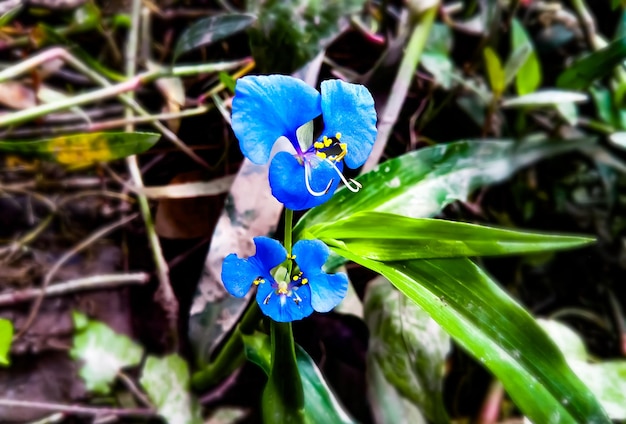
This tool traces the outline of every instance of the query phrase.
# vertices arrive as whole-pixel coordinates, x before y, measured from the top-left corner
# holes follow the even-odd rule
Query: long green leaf
[[[573,65],[569,67],[558,77],[557,82],[558,87],[576,90],[582,90],[586,89],[596,80],[608,74],[626,59],[626,36],[610,43],[609,45],[578,60]]]
[[[569,327],[557,321],[547,320],[539,320],[539,323],[557,345],[562,352],[571,368],[588,386],[613,420],[626,420],[626,360],[612,360],[593,363],[593,358],[589,354],[581,337]]]
[[[370,388],[396,406],[392,411],[387,404],[383,404],[382,400],[370,395],[374,415],[379,418],[377,422],[425,422],[423,417],[407,421],[400,414],[405,413],[417,415],[413,408],[407,405],[403,398],[419,408],[420,414],[428,418],[428,422],[441,423],[451,422],[445,410],[442,393],[445,368],[445,361],[451,347],[450,336],[434,322],[429,315],[392,286],[385,278],[380,276],[368,283],[364,304],[364,312],[365,320],[370,332],[367,360],[369,382],[375,386]]]
[[[9,353],[12,342],[13,334],[13,326],[12,322],[6,319],[0,318],[0,366],[6,366],[10,364],[9,357]]]
[[[479,267],[466,258],[418,260],[394,262],[380,262],[366,259],[347,251],[333,248],[339,254],[353,261],[380,273],[392,282],[399,290],[425,310],[462,346],[492,372],[500,380],[515,403],[533,423],[606,423],[610,422],[605,412],[589,389],[580,381],[567,365],[562,354],[529,313],[512,299]]]
[[[312,423],[344,423],[349,424],[354,422],[343,409],[328,386],[321,373],[312,359],[300,346],[296,345],[296,358],[305,396],[305,403],[304,407],[305,419]],[[269,376],[271,362],[271,349],[269,337],[262,333],[256,332],[255,334],[243,336],[246,357],[261,368]]]
[[[176,44],[173,55],[174,61],[182,54],[196,48],[214,43],[243,30],[252,25],[256,19],[255,15],[239,13],[231,13],[207,17],[195,22],[186,29],[180,36]]]
[[[483,53],[491,88],[495,96],[499,98],[504,91],[506,79],[504,69],[500,59],[495,51],[489,47],[485,47]]]
[[[31,141],[0,141],[0,151],[9,152],[48,160],[72,167],[80,167],[90,165],[97,162],[105,162],[121,158],[142,152],[153,146],[159,140],[160,135],[156,133],[128,132],[102,132],[100,133],[88,133],[56,137],[51,139]]]
[[[513,19],[511,35],[513,51],[528,50],[529,52],[525,59],[514,73],[517,92],[520,95],[528,94],[536,90],[541,83],[542,77],[540,63],[535,52],[535,50],[526,31],[521,23],[517,19]]]
[[[419,218],[432,216],[440,212],[443,207],[457,200],[466,200],[471,193],[479,187],[503,181],[520,169],[538,160],[576,149],[589,146],[594,139],[580,139],[570,141],[560,140],[556,142],[545,141],[516,143],[509,140],[490,140],[462,141],[425,148],[404,155],[381,164],[372,171],[356,178],[364,186],[358,194],[342,188],[327,202],[307,212],[299,221],[294,230],[294,238],[302,237],[301,233],[306,228],[319,223],[326,223],[350,216],[357,212],[372,210]]]
[[[526,253],[577,247],[594,242],[593,238],[576,236],[554,235],[517,231],[444,220],[424,218],[419,219],[381,212],[361,212],[344,219],[326,224],[320,224],[307,230],[311,237],[320,239],[329,245],[343,248],[366,258],[378,260],[401,260],[412,259],[502,255]]]
[[[342,25],[350,14],[357,12],[362,8],[364,0],[251,0],[246,2],[247,11],[257,16],[258,20],[257,24],[249,30],[250,44],[257,68],[260,72],[291,73],[304,65],[316,56],[335,37],[340,33]]]

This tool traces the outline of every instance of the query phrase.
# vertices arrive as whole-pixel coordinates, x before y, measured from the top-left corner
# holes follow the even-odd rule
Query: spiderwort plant
[[[308,209],[323,203],[330,198],[338,186],[340,179],[351,191],[358,191],[361,187],[356,181],[346,179],[342,174],[344,164],[353,169],[362,165],[369,155],[376,137],[376,113],[372,96],[364,86],[348,83],[338,80],[329,80],[321,82],[321,93],[299,80],[288,76],[272,75],[268,76],[249,76],[241,78],[237,81],[232,108],[232,127],[245,157],[257,164],[266,164],[270,159],[273,147],[280,138],[288,139],[287,150],[277,152],[270,162],[269,179],[273,195],[288,208],[294,210]],[[321,135],[315,139],[313,120],[321,116],[323,128]]]
[[[329,255],[329,248],[319,240],[300,240],[293,247],[293,255],[288,255],[284,247],[276,240],[266,237],[255,237],[254,241],[256,248],[256,254],[248,259],[239,258],[234,254],[228,255],[224,261],[222,271],[222,280],[228,292],[237,297],[244,297],[251,287],[257,286],[256,299],[263,313],[278,322],[288,322],[309,316],[314,311],[327,312],[334,308],[345,296],[348,284],[347,276],[343,273],[327,274],[321,269]]]
[[[343,176],[343,167],[357,168],[363,164],[371,152],[376,136],[376,114],[372,97],[365,87],[337,80],[323,81],[319,92],[299,80],[286,76],[245,76],[238,80],[232,107],[232,126],[244,155],[255,164],[266,164],[270,159],[269,180],[273,196],[285,205],[285,223],[284,246],[269,237],[254,237],[256,253],[248,258],[240,258],[233,254],[226,256],[222,268],[222,280],[228,292],[237,297],[244,297],[252,287],[256,287],[256,299],[261,311],[270,318],[271,367],[263,394],[263,414],[266,422],[302,422],[303,391],[295,356],[295,346],[290,322],[310,316],[314,311],[329,312],[347,295],[348,278],[344,273],[328,274],[322,269],[330,253],[328,247],[319,240],[300,240],[292,246],[292,226],[293,210],[307,209],[321,204],[331,197],[341,181],[354,193],[361,188],[360,184]],[[237,350],[242,348],[242,335],[253,332],[254,311],[260,309],[251,306],[213,365],[205,370],[195,381],[209,381],[223,369],[228,369],[229,356],[238,357]],[[323,124],[322,132],[316,138],[314,120]],[[276,143],[280,139],[288,142]]]

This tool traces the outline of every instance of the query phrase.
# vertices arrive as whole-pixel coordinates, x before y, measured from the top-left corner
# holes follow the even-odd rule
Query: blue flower
[[[333,80],[322,81],[320,93],[300,80],[282,75],[247,76],[237,80],[232,110],[232,127],[245,157],[257,164],[266,164],[270,159],[272,149],[277,140],[283,137],[289,141],[290,150],[278,152],[273,158],[270,166],[269,177],[273,195],[289,209],[298,210],[310,208],[323,203],[331,197],[341,180],[351,191],[358,191],[360,185],[354,180],[348,181],[342,174],[344,162],[352,170],[362,165],[370,154],[376,137],[376,113],[372,96],[364,86]],[[324,126],[323,133],[318,139],[314,139],[313,120],[321,115]]]
[[[300,240],[293,247],[293,255],[288,257],[287,252],[279,242],[267,237],[255,237],[254,241],[256,248],[255,255],[246,259],[239,258],[234,254],[228,255],[223,262],[222,273],[222,280],[227,291],[237,297],[244,297],[252,286],[257,286],[256,299],[263,313],[278,322],[288,322],[309,316],[313,311],[328,312],[333,308],[345,297],[348,283],[347,277],[344,273],[327,274],[321,269],[329,255],[328,247],[320,240]],[[288,261],[292,261],[290,268]]]

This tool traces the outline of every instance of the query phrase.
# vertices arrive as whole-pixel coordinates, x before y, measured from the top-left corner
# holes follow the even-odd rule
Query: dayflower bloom
[[[223,262],[222,280],[227,291],[237,297],[244,297],[252,286],[257,286],[256,299],[263,313],[278,322],[288,322],[309,316],[314,311],[327,312],[334,308],[345,296],[348,283],[347,277],[344,273],[327,274],[321,269],[329,255],[329,248],[320,240],[300,240],[293,247],[293,255],[289,257],[283,246],[276,240],[266,237],[255,237],[254,241],[256,248],[255,255],[246,259],[239,258],[234,254],[228,255]],[[287,261],[292,261],[292,272],[288,270]]]
[[[274,145],[279,138],[284,137],[290,142],[290,151],[280,151],[273,157],[269,171],[269,179],[273,195],[289,209],[298,210],[310,208],[323,203],[331,197],[341,180],[351,191],[359,191],[360,185],[355,181],[346,179],[342,174],[344,164],[353,169],[362,165],[370,154],[376,137],[376,113],[372,96],[364,86],[336,80],[322,81],[320,93],[300,80],[282,75],[247,76],[237,80],[232,109],[232,127],[245,157],[257,164],[267,164]],[[324,127],[320,138],[314,139],[313,120],[321,115]]]

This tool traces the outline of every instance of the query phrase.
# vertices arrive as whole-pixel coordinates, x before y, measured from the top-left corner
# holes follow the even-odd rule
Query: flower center
[[[323,139],[314,143],[313,146],[315,150],[315,155],[321,159],[327,159],[332,162],[338,162],[343,159],[347,152],[347,143],[340,143],[341,133],[337,133],[334,137],[323,136]]]
[[[312,171],[311,168],[320,160],[330,164],[347,188],[353,192],[358,192],[362,187],[360,183],[352,179],[347,180],[336,164],[340,162],[347,154],[347,143],[341,143],[341,133],[337,132],[334,137],[323,136],[322,140],[314,142],[312,147],[304,156],[301,160],[305,168],[305,182],[307,190],[311,195],[318,197],[327,194],[335,179],[331,179],[324,190],[320,191],[313,190],[311,186]]]
[[[265,298],[263,302],[264,304],[268,304],[271,297],[274,294],[279,296],[281,304],[284,304],[287,298],[291,299],[298,305],[303,299],[297,294],[297,290],[302,286],[308,283],[308,279],[304,277],[301,271],[289,279],[287,267],[282,266],[277,269],[271,285],[273,289]],[[265,279],[260,276],[255,279],[253,283],[257,285],[265,283]],[[292,255],[287,258],[292,261],[296,258]]]

